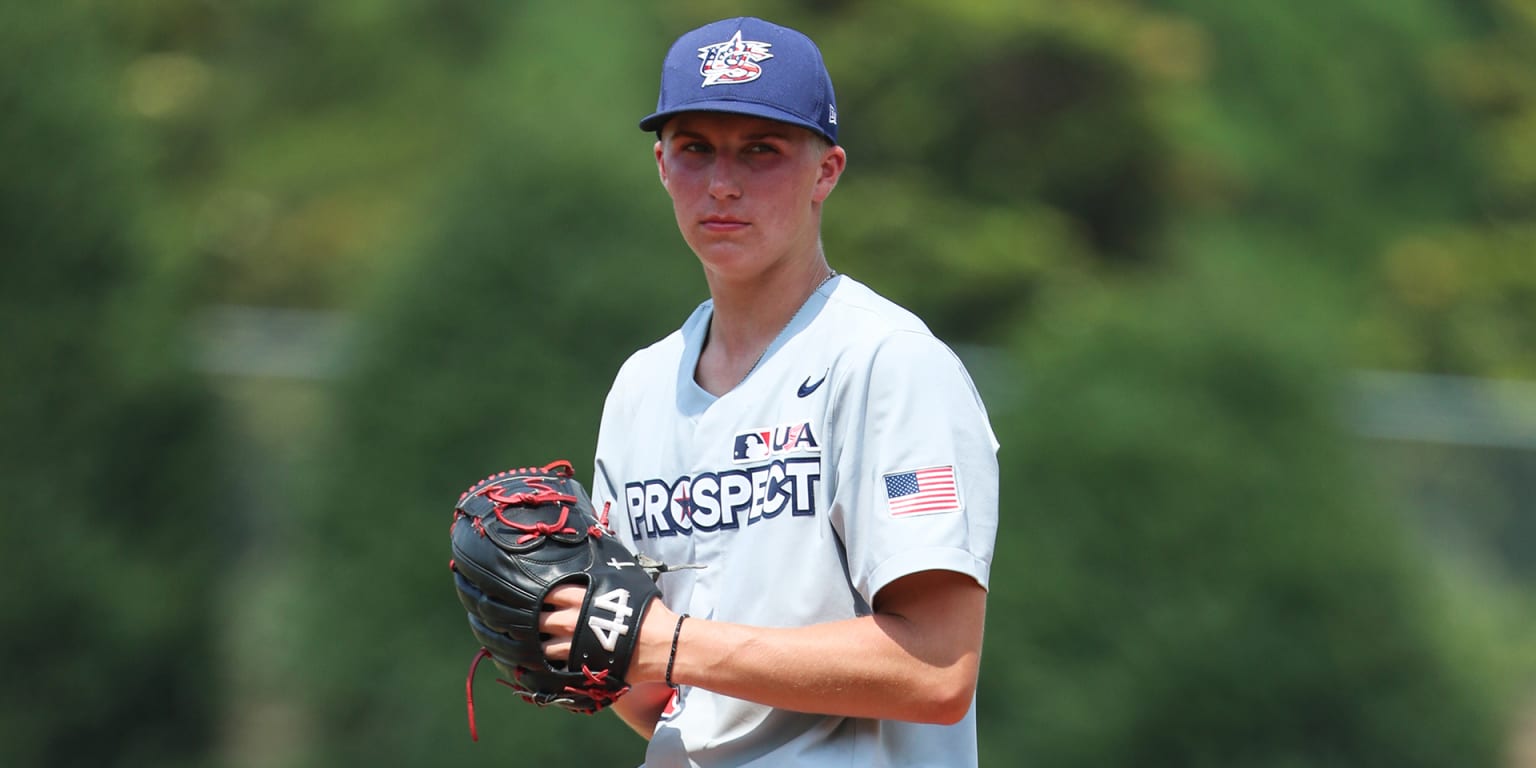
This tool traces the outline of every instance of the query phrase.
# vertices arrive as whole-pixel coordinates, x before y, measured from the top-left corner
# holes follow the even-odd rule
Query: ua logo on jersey
[[[760,430],[739,434],[735,438],[733,450],[733,461],[739,463],[764,459],[781,454],[796,451],[818,452],[820,447],[809,422],[803,422],[799,424],[781,426],[771,430]]]
[[[600,644],[604,649],[610,652],[614,651],[619,637],[629,633],[628,619],[635,613],[629,604],[630,595],[627,589],[616,588],[593,599],[592,604],[593,615],[589,616],[588,625],[597,637]],[[612,618],[603,617],[595,614],[600,609],[611,614]]]

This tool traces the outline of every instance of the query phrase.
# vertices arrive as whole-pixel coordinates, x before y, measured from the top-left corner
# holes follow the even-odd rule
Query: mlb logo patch
[[[905,517],[958,511],[962,508],[954,466],[950,465],[900,472],[884,475],[884,479],[889,510],[892,517]]]

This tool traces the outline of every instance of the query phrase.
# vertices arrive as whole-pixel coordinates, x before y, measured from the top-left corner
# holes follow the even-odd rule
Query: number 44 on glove
[[[607,509],[598,517],[584,488],[574,478],[571,463],[561,460],[539,467],[510,470],[484,479],[463,492],[455,508],[451,529],[452,557],[450,568],[472,632],[483,646],[472,662],[466,686],[470,731],[475,739],[472,687],[475,668],[488,655],[505,678],[497,680],[539,706],[555,705],[580,713],[597,713],[629,690],[625,680],[642,621],[653,599],[661,596],[653,578],[669,567],[632,553],[613,536],[607,524]],[[567,582],[587,587],[568,661],[552,663],[544,656],[538,621],[548,591]]]

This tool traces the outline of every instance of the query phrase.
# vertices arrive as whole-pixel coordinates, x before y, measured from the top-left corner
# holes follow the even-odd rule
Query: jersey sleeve
[[[624,502],[616,483],[622,470],[613,463],[622,460],[623,453],[616,442],[625,439],[623,426],[628,420],[627,413],[629,406],[624,394],[625,375],[633,363],[631,359],[622,367],[606,398],[601,416],[593,466],[594,474],[589,493],[595,511],[600,515],[608,504],[610,525],[619,540],[632,550],[637,546],[625,521],[627,517]]]
[[[878,344],[861,371],[852,371],[840,394],[835,421],[838,443],[835,457],[836,485],[830,519],[844,546],[849,577],[866,604],[873,605],[878,590],[903,576],[927,570],[951,570],[972,576],[982,587],[987,587],[998,516],[997,444],[981,400],[963,364],[945,344],[925,332],[894,332]]]

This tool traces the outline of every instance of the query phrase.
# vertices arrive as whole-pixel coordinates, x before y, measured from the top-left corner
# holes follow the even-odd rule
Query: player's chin
[[[749,280],[758,276],[764,271],[764,265],[756,250],[747,243],[735,242],[706,242],[695,244],[693,250],[707,271],[717,278],[730,282]]]
[[[700,228],[688,233],[686,239],[693,250],[702,258],[723,261],[741,258],[743,254],[753,251],[753,238],[750,230],[717,231]]]

